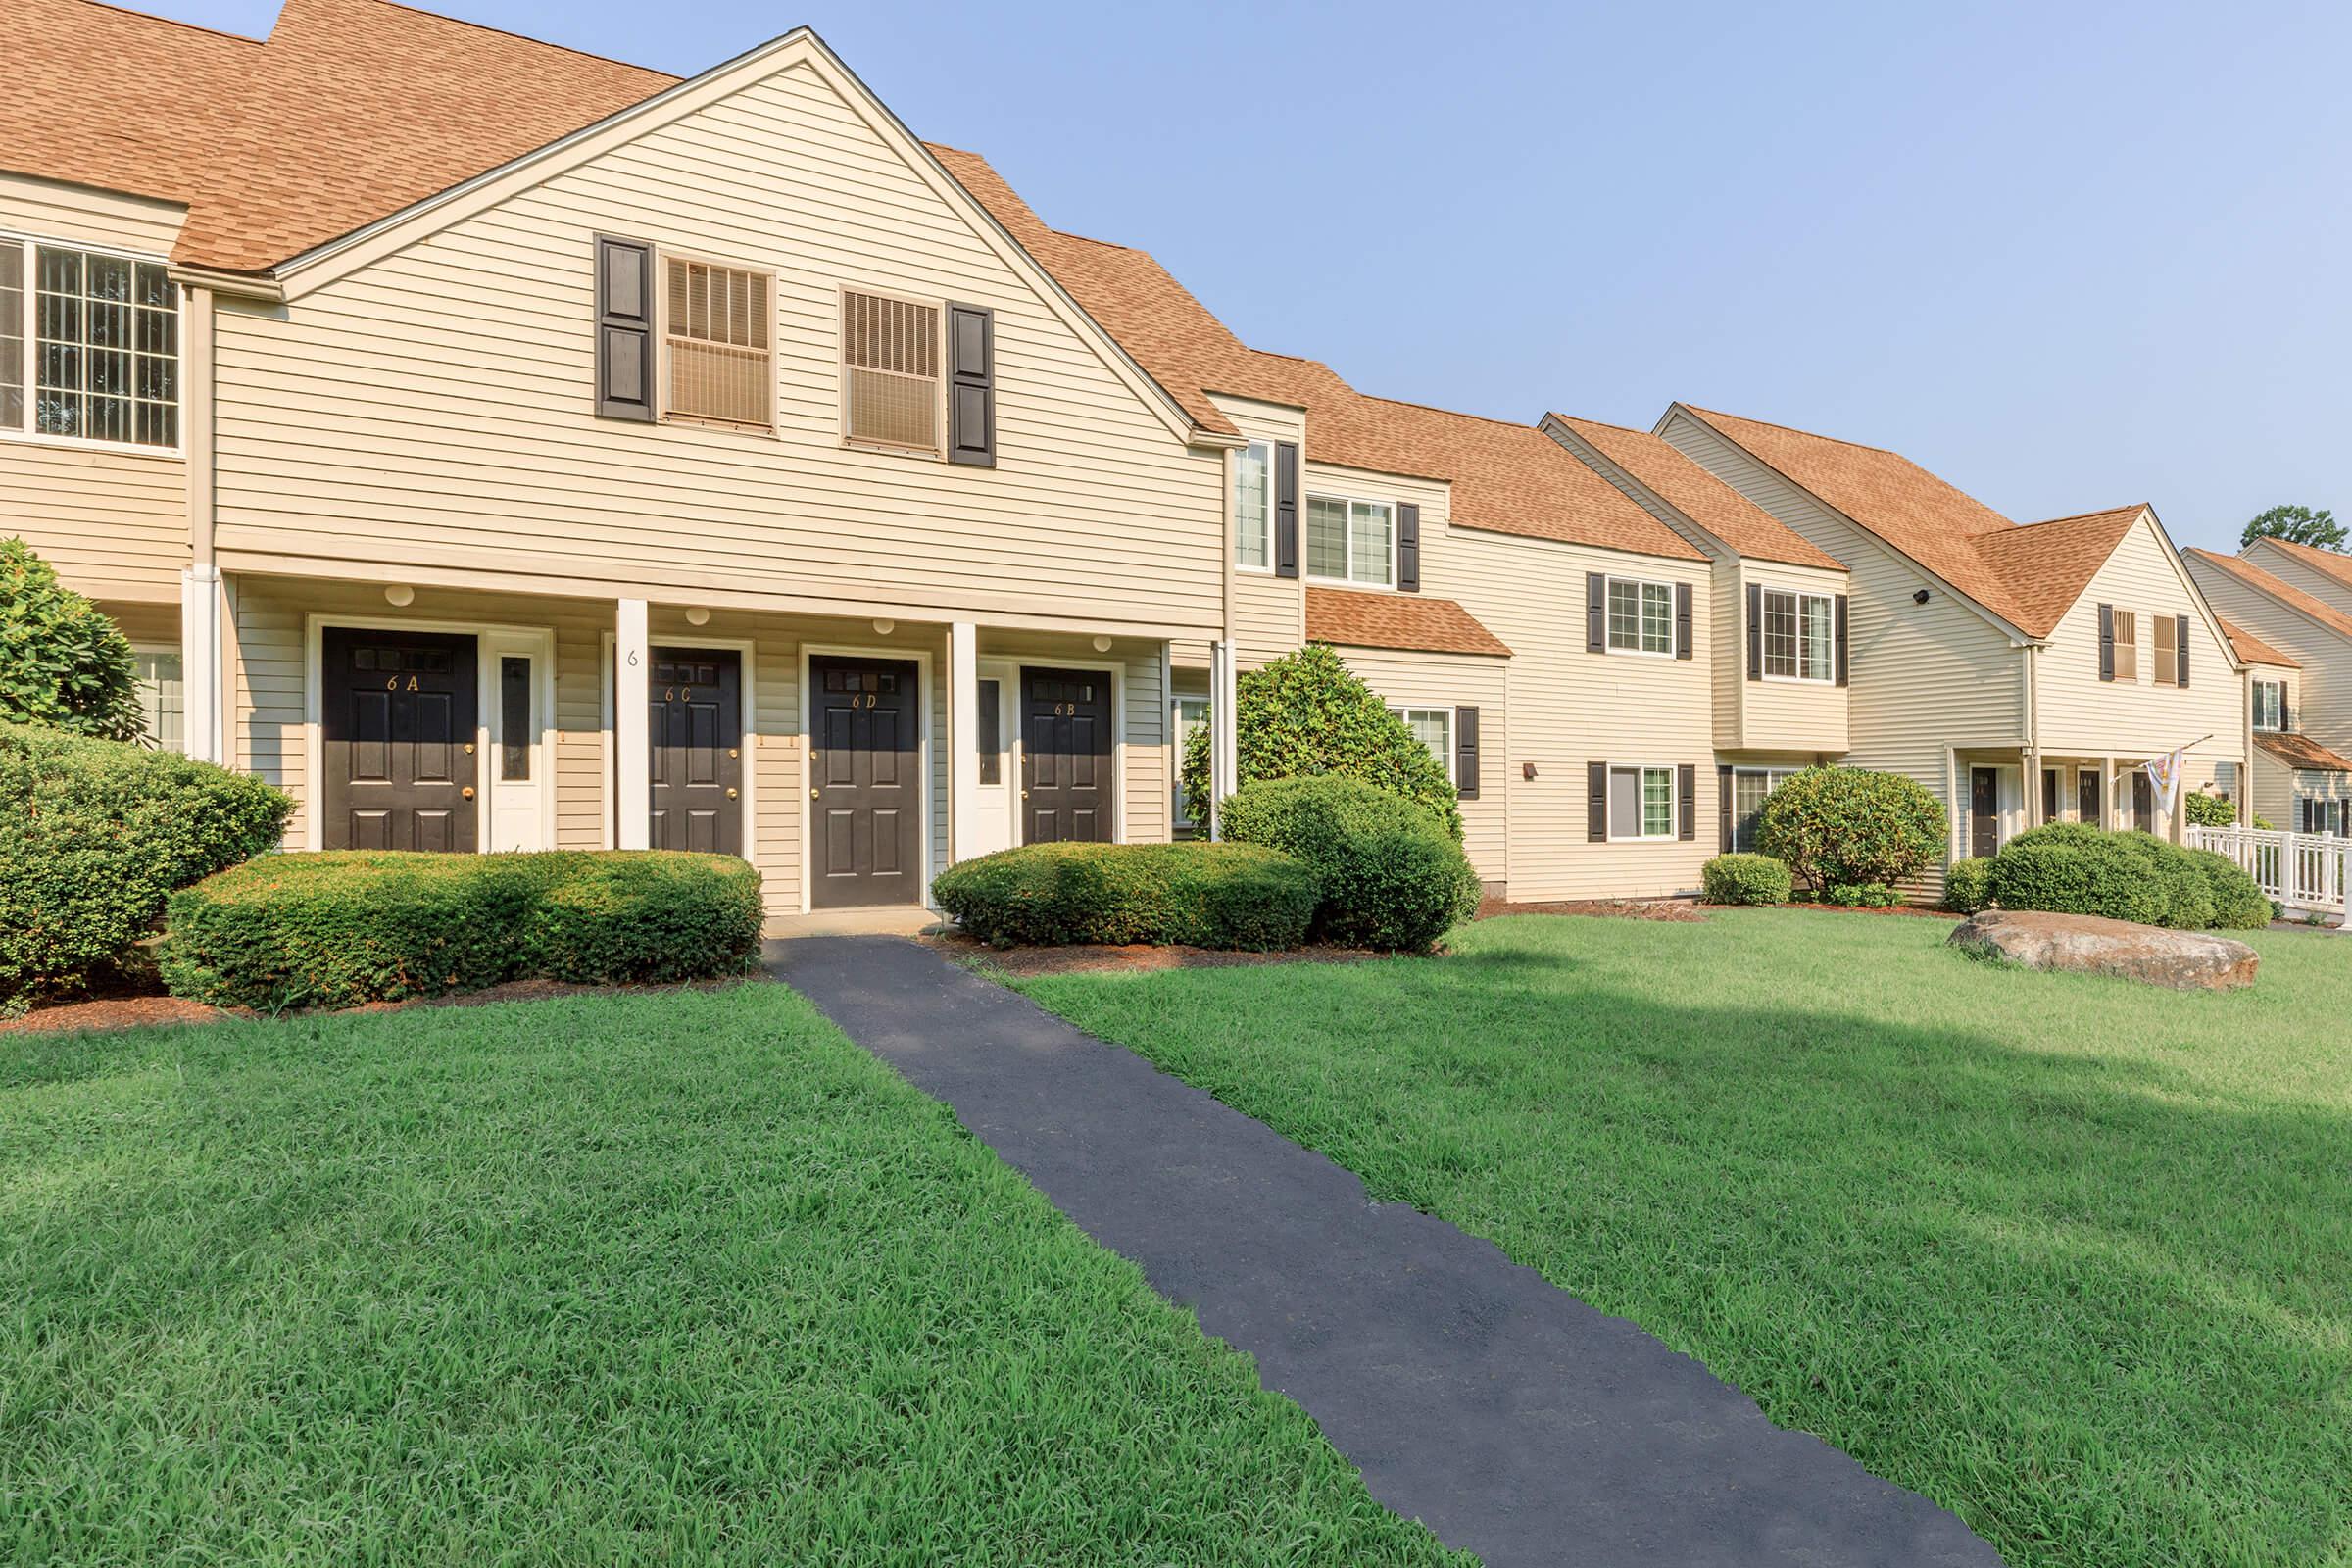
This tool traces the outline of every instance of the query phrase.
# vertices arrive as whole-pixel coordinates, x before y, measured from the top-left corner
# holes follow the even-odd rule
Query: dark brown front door
[[[1972,768],[1970,793],[1972,825],[1971,854],[1977,857],[1991,857],[1998,851],[1999,808],[1998,804],[1998,772],[1992,768]]]
[[[1111,684],[1108,672],[1024,668],[1022,675],[1024,763],[1023,843],[1072,841],[1108,842],[1113,838]]]
[[[2132,776],[2132,805],[2134,827],[2143,832],[2155,832],[2155,807],[2152,783],[2144,770],[2135,768]]]
[[[810,766],[811,904],[817,907],[919,904],[924,894],[920,729],[922,717],[916,666],[911,662],[812,656],[810,664],[812,721]]]
[[[2046,823],[2059,821],[2061,816],[2061,776],[2058,769],[2043,769],[2042,780],[2042,821]]]
[[[650,691],[651,848],[735,855],[743,853],[741,786],[743,782],[741,662],[738,651],[653,648]]]
[[[2078,810],[2081,821],[2097,826],[2105,827],[2102,808],[2101,772],[2086,768],[2078,773]]]
[[[322,632],[322,841],[326,849],[471,852],[478,847],[476,640],[469,635],[330,627]]]

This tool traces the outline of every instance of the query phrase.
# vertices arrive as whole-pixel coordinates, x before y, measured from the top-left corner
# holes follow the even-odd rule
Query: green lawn
[[[0,1039],[0,1562],[1427,1564],[1453,1561],[1423,1530],[1387,1514],[1298,1408],[1257,1387],[1253,1367],[1151,1292],[1135,1268],[1095,1246],[952,1120],[779,986],[409,1011],[98,1037]]]
[[[2265,933],[2259,986],[2231,997],[2176,995],[2120,982],[1994,969],[1945,950],[1946,922],[1792,911],[1717,911],[1702,925],[1540,916],[1479,923],[1446,960],[1055,976],[1021,983],[1038,1000],[1358,1171],[1376,1194],[1454,1220],[1603,1309],[1631,1318],[1749,1392],[1781,1425],[1810,1430],[1959,1512],[2020,1567],[2352,1564],[2352,937]]]

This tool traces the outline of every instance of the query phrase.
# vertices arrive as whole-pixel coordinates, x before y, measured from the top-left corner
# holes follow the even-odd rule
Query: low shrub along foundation
[[[1187,842],[1167,844],[1039,844],[958,862],[934,881],[933,897],[969,934],[995,947],[1152,944],[1270,952],[1297,946],[1307,934],[1321,891],[1311,869],[1288,855],[1250,845]]]
[[[159,965],[172,993],[216,1004],[276,1010],[296,1006],[334,1007],[433,996],[532,977],[585,983],[661,983],[742,974],[757,962],[762,919],[759,873],[733,857],[652,851],[460,855],[356,852],[272,856],[214,876],[172,897]]]

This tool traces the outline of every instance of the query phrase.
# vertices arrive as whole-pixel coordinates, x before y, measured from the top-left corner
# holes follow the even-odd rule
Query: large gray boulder
[[[1987,909],[1975,915],[1953,931],[1948,944],[1978,956],[2005,960],[2035,969],[2107,975],[2186,990],[2232,990],[2253,984],[2260,956],[2243,943],[2200,932],[2172,930],[2088,915]]]

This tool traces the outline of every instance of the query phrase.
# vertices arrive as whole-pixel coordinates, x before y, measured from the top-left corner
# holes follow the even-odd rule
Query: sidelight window
[[[502,782],[528,782],[531,776],[532,716],[531,711],[532,661],[527,657],[502,656],[499,668],[499,776]]]

